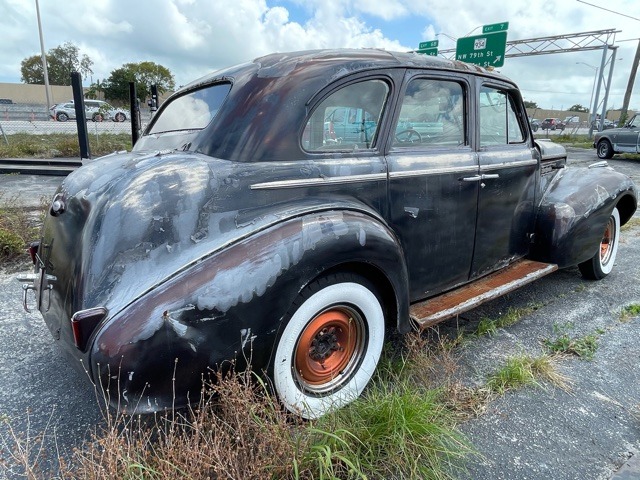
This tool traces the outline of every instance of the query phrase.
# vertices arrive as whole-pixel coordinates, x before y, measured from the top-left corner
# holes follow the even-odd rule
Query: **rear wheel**
[[[597,147],[597,156],[602,159],[608,159],[612,158],[614,153],[611,143],[607,139],[603,139],[598,142]]]
[[[63,112],[59,112],[56,117],[58,121],[62,122],[66,122],[68,119],[69,118],[67,114]]]
[[[579,268],[583,276],[588,279],[599,280],[605,277],[612,271],[616,257],[619,243],[620,229],[620,217],[617,208],[614,209],[605,227],[604,233],[600,243],[599,248],[595,255],[589,260],[579,264]]]
[[[95,113],[92,117],[92,121],[95,122],[101,122],[103,121],[103,117],[102,114],[98,113]]]
[[[120,112],[115,115],[115,121],[118,122],[124,122],[126,119],[126,115]]]
[[[367,280],[354,274],[340,273],[317,281],[305,288],[293,306],[294,310],[288,321],[278,342],[274,362],[273,378],[276,392],[284,406],[290,411],[308,419],[317,418],[332,410],[348,404],[359,396],[373,375],[380,356],[384,340],[385,323],[383,309],[374,289]]]

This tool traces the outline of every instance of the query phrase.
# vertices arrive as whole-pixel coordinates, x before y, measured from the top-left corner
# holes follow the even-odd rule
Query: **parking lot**
[[[640,355],[640,318],[619,320],[622,307],[640,303],[640,214],[636,214],[631,226],[624,229],[614,273],[601,282],[584,281],[576,268],[559,271],[516,292],[478,308],[440,326],[442,333],[453,332],[462,327],[472,328],[482,317],[496,318],[511,308],[522,308],[535,304],[538,308],[515,325],[499,330],[493,335],[471,338],[459,349],[460,379],[466,386],[482,385],[489,373],[510,356],[520,354],[539,355],[543,350],[542,342],[563,332],[573,337],[598,332],[598,348],[592,361],[570,357],[559,358],[556,368],[570,380],[570,389],[565,391],[546,384],[513,391],[490,403],[485,413],[459,425],[477,451],[459,477],[473,479],[574,479],[639,478],[638,459],[640,455],[640,376],[637,366]],[[0,429],[5,459],[12,440],[7,426],[11,425],[20,436],[37,443],[36,436],[43,433],[46,458],[55,458],[56,451],[67,453],[81,442],[102,419],[100,398],[64,357],[38,314],[25,314],[20,303],[21,290],[13,274],[2,273],[0,277],[0,333],[4,340],[0,345],[0,413],[9,420]],[[10,197],[12,192],[22,195],[20,202],[28,202],[41,195],[51,195],[62,179],[53,177],[12,176],[0,179],[0,188]],[[640,185],[640,160],[625,160],[615,157],[609,164],[630,176]],[[585,166],[598,160],[593,150],[570,149],[569,164]],[[109,122],[97,126],[123,126]],[[58,122],[43,122],[48,126]]]

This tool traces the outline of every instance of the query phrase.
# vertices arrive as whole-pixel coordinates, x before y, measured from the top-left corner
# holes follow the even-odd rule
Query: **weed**
[[[494,393],[502,394],[507,390],[536,383],[536,381],[531,366],[533,360],[528,357],[514,357],[507,360],[505,365],[493,373],[489,375],[487,383],[487,388]]]
[[[583,359],[588,360],[592,359],[598,347],[598,337],[596,333],[577,338],[570,338],[566,333],[558,337],[553,341],[545,339],[543,343],[546,348],[552,352],[557,353],[573,354]]]
[[[503,315],[495,319],[484,317],[481,319],[475,332],[475,334],[480,336],[487,334],[491,335],[495,333],[498,328],[505,328],[513,325],[519,321],[523,317],[532,313],[540,308],[541,304],[534,304],[521,308],[511,308]]]
[[[336,478],[335,473],[343,473],[337,478],[451,478],[457,464],[470,450],[464,438],[455,429],[454,417],[439,400],[439,391],[418,389],[405,382],[394,385],[378,385],[360,399],[320,420],[315,427],[317,436],[310,451],[312,464],[324,467],[316,470],[320,478]],[[334,458],[342,460],[338,469],[335,464],[329,469],[325,468],[327,452],[333,452]]]
[[[27,261],[26,247],[29,241],[37,238],[39,229],[42,221],[42,216],[26,210],[17,207],[15,199],[9,198],[4,198],[1,192],[0,193],[0,231],[0,265],[4,267],[11,266],[22,261]]]
[[[627,322],[636,317],[640,314],[640,304],[630,304],[632,305],[625,306],[620,313],[619,317],[619,321],[623,322]]]
[[[561,324],[554,322],[553,327],[553,332],[557,334],[559,333],[563,333],[569,330],[571,330],[575,328],[575,323],[572,321],[568,321]]]
[[[546,355],[534,357],[523,355],[507,359],[506,364],[495,372],[489,375],[487,383],[487,387],[490,391],[498,394],[502,394],[507,390],[529,385],[539,385],[537,378],[541,378],[551,382],[554,385],[564,389],[568,388],[569,383],[568,379],[557,371],[553,363],[553,357]]]

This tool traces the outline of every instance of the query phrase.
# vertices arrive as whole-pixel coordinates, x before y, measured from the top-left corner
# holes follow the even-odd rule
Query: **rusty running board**
[[[505,268],[441,295],[412,305],[410,311],[411,317],[421,330],[476,307],[483,303],[503,295],[544,276],[558,269],[557,265],[526,260],[520,260]]]

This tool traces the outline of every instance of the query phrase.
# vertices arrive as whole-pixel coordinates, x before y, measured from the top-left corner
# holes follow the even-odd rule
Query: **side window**
[[[378,79],[348,85],[333,93],[323,101],[313,112],[303,132],[302,143],[303,148],[308,151],[328,151],[352,150],[360,148],[372,148],[377,140],[381,116],[389,94],[389,87],[387,83]]]
[[[516,104],[513,98],[505,91],[483,86],[480,91],[480,146],[503,145],[523,142],[525,138],[524,134],[516,113]]]
[[[404,147],[419,144],[429,147],[456,146],[467,144],[465,133],[465,113],[464,90],[461,84],[453,81],[428,79],[412,79],[408,85],[402,103],[399,119],[395,129],[393,147]]]

